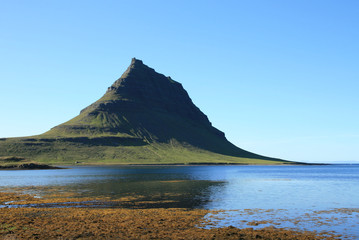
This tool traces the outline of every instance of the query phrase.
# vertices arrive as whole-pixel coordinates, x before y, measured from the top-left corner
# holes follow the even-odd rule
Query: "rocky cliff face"
[[[140,60],[133,58],[131,64],[122,76],[110,87],[108,89],[104,97],[98,101],[82,111],[83,112],[89,111],[96,112],[106,111],[110,113],[114,113],[124,111],[141,111],[148,110],[162,112],[176,115],[183,118],[187,119],[206,126],[212,126],[206,115],[201,112],[193,103],[188,94],[181,84],[175,81],[170,78],[156,72],[147,66]]]

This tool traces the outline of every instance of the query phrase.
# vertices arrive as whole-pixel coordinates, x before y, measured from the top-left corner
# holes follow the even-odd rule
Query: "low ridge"
[[[224,133],[212,126],[206,115],[194,104],[186,91],[181,84],[147,66],[140,60],[133,58],[130,65],[120,78],[109,87],[103,97],[94,103],[82,110],[78,116],[53,128],[44,134],[31,138],[6,140],[8,146],[19,145],[21,141],[25,142],[24,148],[32,147],[28,150],[10,151],[11,155],[17,153],[21,156],[29,156],[36,159],[52,158],[63,161],[75,159],[86,161],[90,159],[94,161],[103,159],[118,163],[163,163],[222,162],[239,163],[245,159],[249,163],[251,159],[283,162],[287,161],[262,156],[246,151],[235,146],[227,140]],[[73,150],[82,155],[75,154]],[[10,155],[9,151],[5,154]],[[2,153],[0,149],[0,157]]]

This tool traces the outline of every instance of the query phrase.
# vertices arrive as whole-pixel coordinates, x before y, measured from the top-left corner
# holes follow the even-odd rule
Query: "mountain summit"
[[[160,141],[166,141],[172,138],[179,138],[186,129],[178,129],[178,127],[185,127],[189,124],[204,128],[211,132],[224,136],[222,132],[212,127],[206,115],[201,112],[193,103],[181,84],[159,73],[147,66],[140,60],[133,58],[131,64],[121,77],[112,84],[102,98],[81,111],[79,116],[69,121],[54,128],[53,130],[73,134],[127,134],[133,136]],[[189,140],[194,136],[188,136]]]
[[[255,161],[265,163],[269,161],[282,162],[282,160],[266,157],[246,151],[235,146],[227,140],[224,133],[212,126],[206,115],[194,104],[186,91],[181,84],[147,66],[140,60],[133,58],[130,65],[120,78],[115,81],[101,98],[81,111],[79,115],[41,135],[16,140],[12,139],[4,140],[8,147],[7,155],[11,154],[22,157],[29,156],[37,160],[48,159],[56,159],[62,161],[79,160],[89,162],[140,163],[195,163],[199,162],[224,163],[251,163]],[[0,151],[0,156],[5,154]]]

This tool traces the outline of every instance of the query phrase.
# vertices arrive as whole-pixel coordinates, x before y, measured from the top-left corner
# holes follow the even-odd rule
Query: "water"
[[[215,226],[222,226],[231,225],[239,227],[251,227],[258,228],[276,224],[277,227],[287,227],[304,230],[332,230],[336,232],[359,238],[359,200],[359,165],[314,165],[312,166],[151,166],[131,167],[127,166],[73,167],[71,169],[49,170],[0,171],[0,190],[19,189],[40,196],[48,192],[61,193],[71,192],[78,196],[96,197],[101,196],[115,199],[120,197],[137,195],[147,200],[171,200],[165,207],[203,208],[214,210],[227,210],[211,216],[218,218]]]

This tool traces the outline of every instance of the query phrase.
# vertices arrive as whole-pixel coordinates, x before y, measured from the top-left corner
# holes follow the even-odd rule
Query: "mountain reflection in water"
[[[120,166],[100,167],[75,167],[71,169],[63,169],[59,171],[21,171],[23,172],[5,171],[7,172],[13,181],[7,181],[5,176],[0,176],[5,181],[1,181],[0,190],[15,190],[43,197],[56,196],[56,197],[69,196],[73,198],[92,197],[107,199],[110,201],[99,201],[93,202],[93,206],[98,207],[104,207],[155,208],[159,207],[172,208],[201,208],[208,204],[213,187],[219,187],[225,183],[221,181],[217,181],[196,179],[191,173],[191,168],[181,167],[171,167],[167,166],[161,167],[153,167],[149,166],[143,167]],[[132,200],[117,206],[111,201],[125,198],[129,198]],[[39,205],[39,207],[45,207],[50,205]],[[12,173],[18,176],[10,176]]]

